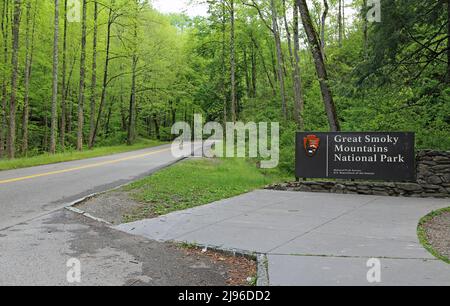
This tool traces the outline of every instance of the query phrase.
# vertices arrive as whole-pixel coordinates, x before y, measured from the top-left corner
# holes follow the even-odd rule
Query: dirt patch
[[[255,282],[256,282],[257,272],[257,265],[256,261],[242,256],[233,256],[218,252],[209,250],[205,251],[198,248],[190,248],[180,247],[183,252],[191,257],[196,258],[200,262],[205,259],[205,257],[212,261],[214,264],[226,268],[227,285],[232,286],[248,286]]]
[[[122,190],[118,190],[98,195],[75,206],[79,209],[95,217],[100,218],[114,225],[122,224],[127,222],[127,215],[131,214],[138,209],[142,207],[142,204],[133,200],[129,192],[126,192]]]
[[[426,238],[429,244],[438,254],[448,259],[450,258],[450,209],[444,211],[431,217],[422,225],[424,230],[425,230]]]

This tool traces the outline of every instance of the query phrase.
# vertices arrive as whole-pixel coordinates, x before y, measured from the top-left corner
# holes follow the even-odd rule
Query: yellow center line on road
[[[120,162],[132,160],[145,157],[156,154],[166,152],[171,150],[171,148],[155,151],[143,154],[131,156],[124,158],[113,160],[97,163],[71,168],[55,171],[38,174],[27,176],[10,179],[4,180],[0,180],[0,185],[10,183],[22,181],[27,180],[54,175],[66,173],[81,170],[99,167],[107,165],[115,164]]]

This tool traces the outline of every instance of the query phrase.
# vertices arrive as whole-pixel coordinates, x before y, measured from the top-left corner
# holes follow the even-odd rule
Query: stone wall
[[[450,198],[450,152],[426,150],[417,153],[417,183],[411,183],[378,182],[346,181],[341,180],[333,181],[303,181],[272,185],[266,189],[289,191],[318,192],[324,192],[346,194],[356,194],[371,195],[390,196],[423,197]]]

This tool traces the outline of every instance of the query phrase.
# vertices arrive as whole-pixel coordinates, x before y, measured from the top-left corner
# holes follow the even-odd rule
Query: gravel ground
[[[424,225],[426,232],[427,237],[429,242],[438,253],[450,259],[450,211],[446,211],[441,214],[434,217]]]
[[[104,193],[84,201],[75,207],[89,214],[102,219],[114,225],[119,225],[127,222],[127,215],[131,213],[143,205],[132,199],[128,192],[118,190],[115,191]]]

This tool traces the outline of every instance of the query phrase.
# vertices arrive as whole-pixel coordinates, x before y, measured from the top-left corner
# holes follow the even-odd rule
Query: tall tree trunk
[[[300,54],[299,31],[299,14],[297,5],[296,0],[294,0],[293,21],[294,19],[294,54],[295,64],[294,66],[295,74],[294,78],[295,90],[298,96],[298,100],[295,106],[296,119],[298,126],[300,130],[304,130],[304,107],[305,103],[304,101],[302,80],[301,78],[300,59],[299,52]]]
[[[270,86],[272,90],[272,93],[275,97],[276,93],[276,90],[270,74],[270,72],[265,61],[264,55],[263,55],[262,51],[261,51],[257,41],[256,40],[252,35],[251,37],[252,41],[257,53],[258,53],[259,56],[265,73]]]
[[[109,104],[108,108],[107,119],[105,125],[105,137],[108,138],[110,133],[110,123],[112,114],[113,104],[114,104],[112,100]]]
[[[44,135],[42,145],[43,148],[48,148],[48,122],[47,109],[47,105],[45,105],[44,112],[45,112],[44,119]]]
[[[342,0],[342,18],[341,16],[342,20],[342,33],[343,39],[346,39],[346,20],[345,11],[346,5],[345,0]]]
[[[129,113],[128,130],[128,135],[127,139],[128,145],[132,145],[134,143],[136,136],[136,73],[137,59],[135,55],[133,55],[132,74],[131,94],[130,97]]]
[[[93,42],[93,50],[92,73],[91,87],[90,108],[90,126],[89,145],[89,149],[92,149],[94,145],[94,141],[95,125],[96,124],[95,117],[96,98],[97,76],[97,43],[98,21],[98,4],[96,0],[94,0],[94,19]]]
[[[245,81],[247,96],[250,97],[251,97],[251,83],[249,71],[248,56],[248,55],[246,47],[245,45],[243,48],[243,57],[244,67]]]
[[[224,126],[225,126],[228,120],[228,103],[226,85],[226,68],[227,70],[226,63],[226,59],[225,61],[226,55],[226,4],[225,0],[222,0],[222,70],[221,87],[223,99],[223,120]],[[185,118],[185,123],[187,120],[187,118]]]
[[[338,0],[338,7],[339,5],[338,14],[338,35],[339,47],[342,47],[343,37],[343,24],[342,15],[343,9],[342,0]]]
[[[294,100],[294,117],[297,124],[300,128],[302,125],[302,121],[301,114],[300,110],[303,103],[303,98],[301,90],[299,60],[297,59],[298,55],[298,50],[295,45],[295,50],[293,50],[292,45],[291,31],[290,30],[289,25],[286,14],[286,0],[283,0],[283,16],[288,45],[289,54],[289,58],[291,66],[292,77],[293,81]],[[294,1],[294,36],[297,34],[298,35],[298,10]],[[294,39],[298,41],[298,37],[294,37]],[[297,30],[295,29],[297,26]]]
[[[329,10],[329,5],[327,0],[324,0],[324,10],[322,15],[321,24],[321,49],[324,60],[325,60],[326,56],[325,52],[326,42],[325,38],[326,30],[326,21]]]
[[[67,18],[68,12],[68,0],[64,0],[64,23],[63,36],[62,69],[61,95],[61,111],[60,142],[62,150],[65,150],[66,125],[67,107],[66,103],[67,95],[66,84],[67,62],[67,36],[68,22]]]
[[[173,126],[176,122],[177,112],[177,107],[178,103],[179,102],[175,103],[175,107],[173,102],[171,99],[170,104],[171,121],[171,125]]]
[[[127,141],[128,145],[132,145],[136,138],[136,76],[138,59],[137,52],[137,20],[135,20],[134,29],[134,43],[132,61],[132,71],[131,90],[129,110],[128,134]]]
[[[307,5],[306,0],[297,0],[297,2],[308,39],[315,64],[325,108],[329,123],[330,129],[332,131],[340,131],[340,125],[335,104],[333,98],[331,90],[328,83],[328,76],[321,50],[317,33],[312,22],[310,13]]]
[[[361,17],[363,20],[363,43],[364,57],[367,61],[368,57],[368,19],[366,15],[367,13],[367,0],[364,0],[363,3],[363,7],[361,13],[362,16]]]
[[[73,91],[73,89],[71,92],[71,81],[75,67],[75,66],[77,59],[76,55],[74,55],[69,73],[65,87],[66,107],[67,108],[66,115],[66,117],[65,115],[67,121],[66,128],[68,134],[72,134],[73,124],[73,111],[74,103],[73,98],[70,98]]]
[[[231,106],[232,118],[233,122],[237,122],[237,108],[236,85],[236,61],[235,56],[236,58],[235,49],[235,15],[234,0],[230,0],[230,18],[231,22],[230,47],[231,48],[230,53],[231,76]]]
[[[58,77],[59,39],[59,0],[54,0],[54,29],[53,52],[53,72],[52,95],[51,117],[50,148],[50,154],[56,154],[56,144],[58,124],[57,121],[58,117],[57,112],[58,86]]]
[[[77,150],[82,151],[83,149],[83,138],[84,116],[84,102],[85,98],[84,94],[85,86],[85,76],[86,54],[86,39],[87,5],[87,0],[83,0],[82,26],[81,52],[80,69],[79,95],[78,100],[78,117],[77,140]]]
[[[251,96],[252,98],[256,98],[257,94],[257,56],[253,42],[252,41],[251,50],[251,66],[252,72],[251,70],[252,79],[251,77],[252,83],[252,91]]]
[[[448,34],[447,32],[448,37],[447,41],[448,45],[447,50],[447,58],[448,62],[447,67],[447,83],[449,83],[450,85],[450,0],[447,0],[447,18]]]
[[[114,19],[113,16],[113,11],[110,7],[109,12],[107,27],[106,48],[105,64],[104,67],[103,76],[103,80],[101,98],[96,122],[92,139],[92,145],[95,146],[96,139],[100,125],[100,123],[102,116],[103,109],[106,102],[107,89],[108,85],[108,75],[110,59],[110,52],[111,34],[111,30]]]
[[[156,116],[157,115],[153,115],[153,117],[152,117],[154,122],[155,128],[156,138],[159,140],[161,140],[160,127],[158,120]]]
[[[28,132],[29,110],[29,91],[31,75],[31,69],[33,58],[34,44],[34,40],[36,20],[37,7],[36,6],[32,17],[31,10],[32,6],[30,1],[28,1],[27,6],[26,26],[25,43],[26,52],[25,55],[24,85],[24,101],[22,117],[22,155],[26,156],[28,152],[28,138],[29,130]],[[30,41],[30,26],[32,27],[31,32],[31,44]],[[37,6],[37,0],[34,4]],[[32,25],[29,24],[32,22]]]
[[[277,65],[274,53],[273,51],[275,47],[276,49],[275,45],[269,44],[270,53],[271,59],[272,72],[274,80],[277,82],[279,81],[278,73],[277,69]]]
[[[284,119],[287,120],[288,116],[287,108],[287,104],[285,90],[285,84],[283,68],[284,65],[282,51],[281,41],[278,23],[278,16],[277,11],[274,0],[271,0],[272,22],[272,28],[276,47],[277,61],[277,74],[279,82],[280,87],[280,91],[282,106],[282,111]]]
[[[120,86],[121,90],[120,99],[120,108],[122,131],[125,132],[128,130],[128,120],[126,112],[127,112],[125,105],[124,98],[122,92],[123,92],[123,88],[124,87]]]
[[[67,131],[69,135],[72,134],[73,124],[73,115],[74,103],[73,98],[70,98],[67,112]],[[71,88],[68,86],[66,90],[66,97],[71,97],[71,95],[73,91],[73,89],[71,93]]]
[[[9,58],[8,56],[9,32],[9,11],[10,9],[9,4],[9,0],[4,0],[2,10],[2,19],[1,24],[3,43],[3,50],[4,54],[3,63],[3,69],[2,92],[2,102],[0,112],[0,158],[3,158],[5,154],[5,146],[7,131],[7,92],[8,72],[7,68],[9,64],[8,62]]]
[[[15,156],[16,126],[16,112],[18,73],[18,59],[19,51],[20,29],[21,7],[21,0],[14,0],[14,7],[12,35],[12,54],[11,65],[12,69],[11,80],[11,88],[9,116],[9,124],[8,147],[8,157],[12,160]]]

